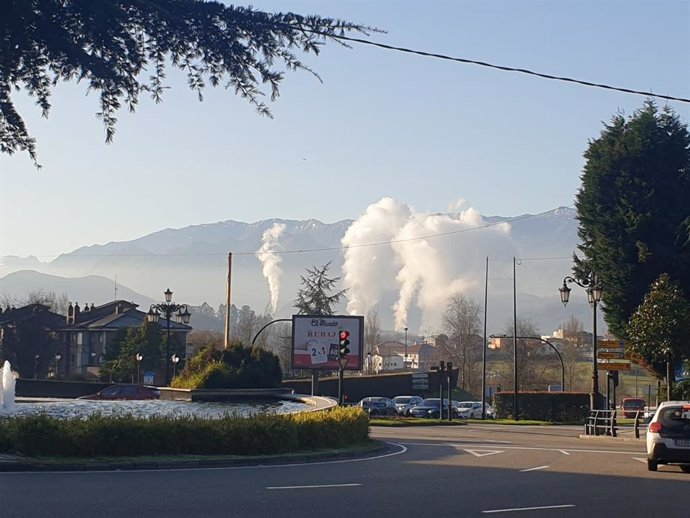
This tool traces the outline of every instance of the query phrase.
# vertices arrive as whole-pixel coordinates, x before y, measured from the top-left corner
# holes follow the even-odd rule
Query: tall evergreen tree
[[[687,292],[690,288],[690,245],[685,224],[690,215],[690,137],[687,127],[669,107],[659,110],[652,101],[648,101],[628,119],[618,114],[604,129],[599,138],[591,141],[585,155],[587,160],[582,177],[582,186],[576,197],[582,258],[576,259],[575,273],[595,272],[603,288],[603,310],[610,329],[617,337],[624,339],[629,318],[641,302],[649,286],[664,271]]]
[[[328,277],[328,271],[331,265],[330,261],[321,267],[313,267],[313,269],[307,269],[307,276],[301,276],[301,287],[298,292],[294,307],[298,309],[298,314],[309,315],[324,315],[328,316],[334,314],[333,308],[344,296],[347,290],[343,290],[330,294],[341,277],[332,278]]]

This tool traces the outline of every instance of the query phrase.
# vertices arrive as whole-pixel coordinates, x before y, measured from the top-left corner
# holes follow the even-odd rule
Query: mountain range
[[[560,303],[557,290],[571,270],[572,256],[578,243],[576,214],[572,208],[560,208],[540,214],[512,217],[482,216],[470,211],[454,214],[419,214],[391,202],[378,207],[357,220],[344,220],[329,224],[313,219],[300,221],[273,219],[250,223],[230,221],[163,230],[129,241],[87,246],[63,254],[49,262],[10,256],[0,258],[0,295],[6,300],[23,300],[34,290],[66,294],[70,301],[101,304],[116,298],[130,300],[145,308],[162,299],[164,290],[171,288],[174,302],[198,305],[206,302],[216,308],[225,301],[228,272],[228,253],[232,253],[231,287],[233,305],[249,305],[259,313],[269,312],[276,318],[286,318],[294,313],[293,303],[307,270],[329,264],[329,276],[342,278],[337,288],[347,288],[347,300],[337,310],[363,315],[368,307],[376,304],[382,328],[399,331],[404,326],[420,334],[438,333],[448,294],[459,291],[483,305],[486,291],[488,332],[505,332],[506,324],[512,321],[514,285],[518,318],[530,319],[543,335],[551,332],[572,315],[581,319],[586,330],[591,326],[591,311],[582,294],[573,289],[572,301],[565,310]]]

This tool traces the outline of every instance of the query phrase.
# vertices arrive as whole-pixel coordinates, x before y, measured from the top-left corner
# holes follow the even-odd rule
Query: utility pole
[[[232,253],[228,253],[228,268],[227,273],[226,296],[226,309],[225,324],[224,347],[226,350],[229,346],[229,344],[231,333],[231,287],[232,265]]]

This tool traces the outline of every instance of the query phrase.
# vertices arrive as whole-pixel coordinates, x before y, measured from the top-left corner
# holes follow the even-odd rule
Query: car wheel
[[[690,473],[690,465],[681,465],[681,470],[685,473]]]
[[[658,463],[656,460],[648,459],[647,460],[647,466],[649,471],[657,471]]]

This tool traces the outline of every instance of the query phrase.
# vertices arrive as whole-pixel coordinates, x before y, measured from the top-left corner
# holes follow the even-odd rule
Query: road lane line
[[[545,466],[542,466],[520,470],[520,472],[528,472],[545,469],[551,467],[547,465],[543,465]]]
[[[492,450],[480,450],[464,449],[464,451],[473,455],[476,457],[481,457],[503,453],[505,453],[505,451]]]
[[[572,504],[562,504],[564,505],[540,506],[535,507],[513,508],[504,509],[488,510],[482,511],[483,514],[491,514],[513,512],[527,511],[542,510],[559,509],[568,508],[573,508],[576,506]]]
[[[265,488],[268,490],[272,490],[295,489],[316,489],[325,488],[348,487],[355,487],[363,485],[359,483],[345,483],[343,484],[335,484],[313,485],[291,486],[269,486]]]
[[[571,455],[570,454],[570,453],[564,450],[558,450],[558,451],[567,456]]]

